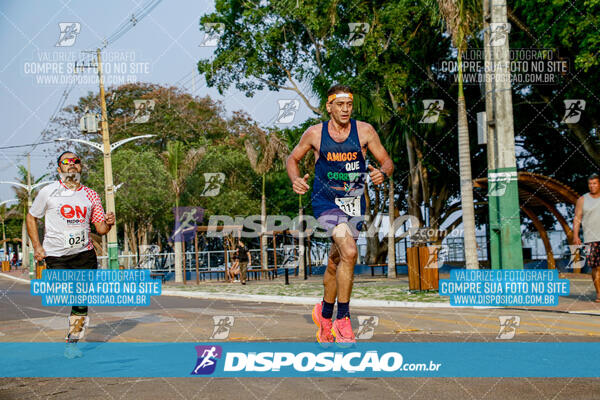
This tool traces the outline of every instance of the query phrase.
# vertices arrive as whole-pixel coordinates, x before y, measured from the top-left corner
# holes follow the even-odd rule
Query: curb
[[[192,292],[177,290],[163,290],[160,295],[202,299],[211,300],[227,300],[274,303],[286,304],[305,305],[313,306],[318,299],[311,297],[287,296],[251,295],[220,293],[198,292]],[[451,308],[450,303],[411,302],[378,300],[352,299],[353,306],[360,307],[405,308]],[[2,277],[29,284],[31,282],[27,279],[19,278],[4,273],[0,273],[0,277]]]
[[[585,310],[577,311],[579,310],[549,309],[532,308],[512,307],[508,307],[504,309],[511,309],[521,311],[542,312],[551,313],[574,314],[581,315],[596,316],[596,317],[600,315],[600,311],[589,310]]]
[[[14,280],[20,282],[29,284],[30,282],[30,280],[28,279],[20,278],[4,273],[0,273],[0,277],[1,277]]]
[[[196,292],[177,290],[162,290],[161,295],[168,296],[192,298],[211,300],[225,300],[274,303],[284,304],[307,305],[313,306],[318,299],[311,297],[288,296],[251,295],[223,293]],[[395,301],[380,300],[352,299],[352,305],[356,307],[406,308],[459,308],[453,307],[448,303],[432,302],[417,302]],[[562,313],[597,316],[597,313],[591,313],[584,311],[579,311],[543,309],[528,309],[517,307],[507,307],[504,309],[512,309],[516,310],[546,312]],[[15,277],[5,273],[0,273],[0,278],[5,278],[28,284],[31,280]],[[499,307],[473,306],[475,307],[463,307],[470,309],[480,309],[503,308]]]
[[[246,301],[287,304],[304,305],[308,305],[313,306],[318,299],[311,297],[287,296],[251,295],[218,293],[198,292],[191,292],[176,290],[163,290],[160,295],[167,296],[173,296],[213,300],[225,300]],[[449,303],[429,302],[415,302],[395,301],[379,300],[351,299],[353,307],[373,307],[396,308],[452,308]]]

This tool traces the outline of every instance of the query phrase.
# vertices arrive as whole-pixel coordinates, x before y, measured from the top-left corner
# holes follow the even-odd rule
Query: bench
[[[382,264],[371,264],[367,265],[371,268],[371,276],[374,276],[375,270],[375,268],[380,267],[381,269],[381,274],[384,275],[385,269],[383,268],[387,267],[387,262],[386,264],[380,263]]]
[[[247,276],[249,280],[252,276],[256,280],[260,280],[266,273],[268,279],[275,279],[277,276],[277,268],[273,268],[261,269],[261,268],[257,266],[258,267],[252,267],[247,269]]]
[[[261,269],[260,266],[256,266],[247,268],[247,280],[255,279],[253,280],[259,280],[266,275],[268,279],[273,279],[277,277],[277,269],[273,268]],[[222,276],[222,280],[226,280],[225,271],[212,271],[212,273],[218,273],[218,278]],[[205,273],[209,273],[207,270]],[[201,271],[200,274],[203,274]]]
[[[273,268],[261,269],[260,266],[255,266],[247,269],[247,279],[250,280],[250,279],[259,280],[265,276],[269,279],[274,279],[278,277],[277,269]],[[212,274],[216,274],[216,280],[227,281],[226,276],[226,270],[205,270],[198,272],[199,276],[199,279],[203,281],[207,280],[207,273],[208,275],[208,279],[212,280]],[[163,283],[165,278],[164,275],[166,274],[151,274],[151,276],[157,276],[162,275]],[[191,271],[193,277],[195,271]],[[191,281],[196,279],[192,278]]]
[[[206,274],[210,275],[209,276],[209,279],[212,280],[212,274],[216,274],[216,279],[219,280],[226,280],[225,277],[225,271],[223,270],[209,270],[205,271],[199,271],[199,276],[200,280],[206,280]]]
[[[160,277],[160,278],[163,284],[164,283],[166,282],[166,274],[164,273],[154,272],[150,274],[151,279],[157,278]]]

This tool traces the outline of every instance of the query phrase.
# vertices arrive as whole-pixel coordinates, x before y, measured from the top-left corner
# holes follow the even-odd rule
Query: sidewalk
[[[21,279],[24,279],[29,280],[29,270],[21,268],[16,270],[14,269],[8,272],[1,272],[0,274],[9,276]]]
[[[568,279],[570,283],[570,295],[559,297],[559,305],[554,307],[521,307],[517,309],[522,309],[536,311],[561,312],[565,312],[577,314],[581,314],[600,315],[600,303],[595,303],[596,295],[590,274],[572,273],[561,273],[559,279]]]
[[[284,276],[275,279],[249,280],[246,285],[213,280],[201,281],[198,286],[195,281],[188,281],[186,285],[169,282],[162,285],[162,295],[214,300],[231,300],[288,304],[314,305],[322,296],[322,276],[313,276],[305,280],[301,277],[290,276],[290,285],[284,285]],[[439,296],[436,292],[425,292],[411,293],[408,289],[408,281],[406,277],[391,281],[382,277],[364,277],[359,276],[355,278],[352,301],[355,306],[376,307],[403,307],[446,308],[450,307],[448,298]],[[28,271],[12,271],[8,273],[0,273],[0,277],[16,280],[24,283],[28,282]]]
[[[195,281],[188,281],[186,285],[168,282],[162,286],[162,295],[202,299],[227,300],[289,304],[313,305],[322,295],[322,276],[312,276],[305,280],[301,277],[290,276],[289,285],[284,285],[284,276],[270,280],[266,279],[249,281],[243,286],[239,283],[229,283],[214,280],[202,281],[197,285]],[[352,305],[370,307],[450,308],[449,298],[432,291],[426,292],[409,292],[408,287],[408,277],[404,275],[392,280],[382,276],[375,277],[358,275],[355,278],[352,299]],[[561,297],[558,306],[550,307],[506,307],[510,309],[596,315],[600,315],[600,303],[594,303],[595,293],[590,274],[561,274],[561,279],[568,279],[570,283],[570,295]],[[19,270],[6,273],[0,273],[0,277],[27,282],[29,275],[27,270]],[[440,279],[448,279],[450,274],[440,274]]]
[[[171,295],[184,296],[207,299],[239,300],[294,304],[313,305],[322,298],[323,292],[322,276],[312,276],[305,280],[301,277],[290,276],[289,285],[285,285],[285,281],[282,276],[272,280],[251,280],[245,285],[215,281],[203,281],[198,286],[194,280],[186,285],[171,283],[163,285],[163,295]],[[448,298],[439,296],[437,292],[409,292],[408,287],[408,281],[407,277],[391,280],[383,277],[355,276],[352,298],[352,304],[356,306],[375,307],[397,307],[450,308]]]

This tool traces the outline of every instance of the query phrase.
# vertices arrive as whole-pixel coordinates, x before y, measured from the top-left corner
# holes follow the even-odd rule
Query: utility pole
[[[33,258],[33,253],[32,242],[27,231],[27,260],[29,265],[30,274],[30,278],[34,277],[35,265]],[[27,187],[31,189],[31,173],[30,171],[31,167],[30,156],[30,152],[27,155]],[[31,196],[31,190],[27,190],[27,213],[31,207],[32,203]],[[23,252],[23,258],[25,258],[25,252]],[[24,228],[27,229],[26,223]]]
[[[107,113],[103,80],[101,54],[101,50],[97,48],[97,58],[99,81],[100,98],[102,115],[101,122],[101,128],[103,145],[104,161],[104,174],[106,201],[106,208],[107,214],[111,212],[115,213],[115,206],[112,167],[111,154],[111,148],[109,136]],[[115,223],[108,232],[108,267],[111,269],[119,269],[118,258],[117,225],[115,219]]]
[[[509,42],[508,35],[510,28],[507,22],[507,9],[506,0],[483,0],[485,72],[487,136],[488,176],[488,192],[491,268],[496,269],[523,269],[523,263],[520,224],[520,215],[514,135],[513,114],[511,91]]]

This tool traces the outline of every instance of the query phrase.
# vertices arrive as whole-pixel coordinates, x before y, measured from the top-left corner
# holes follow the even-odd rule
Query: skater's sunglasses
[[[81,164],[81,160],[80,159],[75,157],[76,158],[65,158],[59,162],[63,165],[68,165],[72,163],[75,164]]]

